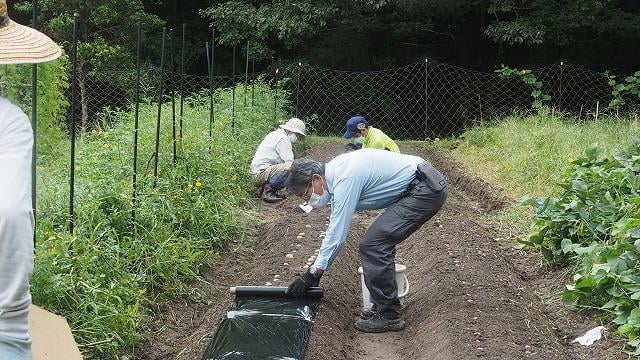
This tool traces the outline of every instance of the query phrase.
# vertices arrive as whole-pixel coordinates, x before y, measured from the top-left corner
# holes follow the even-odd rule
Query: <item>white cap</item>
[[[283,125],[279,125],[280,128],[299,134],[306,136],[305,131],[306,127],[303,121],[297,118],[291,118]]]

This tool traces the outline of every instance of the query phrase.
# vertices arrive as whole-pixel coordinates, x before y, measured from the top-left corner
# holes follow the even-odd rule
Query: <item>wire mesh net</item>
[[[373,72],[357,72],[339,71],[306,65],[292,65],[282,71],[282,87],[290,93],[290,113],[306,120],[312,129],[319,135],[339,135],[344,131],[345,123],[348,118],[355,115],[365,116],[371,125],[382,129],[391,137],[397,139],[422,139],[455,135],[476,124],[518,112],[526,113],[532,110],[532,90],[519,77],[504,77],[497,73],[487,73],[465,69],[430,60],[389,70]],[[640,106],[640,99],[629,99],[625,109],[607,109],[612,96],[605,74],[569,64],[562,63],[532,71],[534,76],[542,83],[542,93],[551,97],[549,104],[556,111],[571,113],[580,119],[595,115],[596,110],[602,114],[608,111],[633,110]]]
[[[430,60],[392,69],[372,72],[339,71],[303,64],[294,64],[258,73],[239,73],[234,76],[215,76],[211,84],[214,91],[230,88],[237,84],[236,108],[253,104],[252,83],[255,78],[267,82],[279,94],[275,103],[261,111],[273,111],[276,122],[277,108],[283,106],[289,116],[296,116],[304,120],[312,133],[323,136],[339,136],[344,132],[346,119],[361,114],[373,126],[381,129],[394,139],[422,139],[455,135],[476,124],[517,113],[526,113],[532,110],[532,90],[519,77],[504,77],[499,74],[470,70],[435,61]],[[627,95],[623,108],[610,108],[612,89],[605,74],[570,64],[561,63],[533,70],[532,74],[542,83],[541,91],[552,99],[547,104],[557,111],[571,114],[580,121],[602,116],[608,113],[618,115],[625,112],[637,111],[640,106],[640,97]],[[135,77],[134,72],[80,72],[76,78],[77,92],[76,115],[78,131],[106,125],[101,115],[107,110],[130,107],[134,101]],[[162,73],[163,89],[162,102],[170,101],[172,92],[176,97],[202,92],[207,93],[210,85],[208,76],[182,75],[165,69]],[[158,67],[150,65],[141,70],[141,101],[157,102],[161,73]],[[8,84],[0,81],[0,92],[20,103],[25,110],[30,104],[30,84]],[[72,86],[65,91],[70,100]]]

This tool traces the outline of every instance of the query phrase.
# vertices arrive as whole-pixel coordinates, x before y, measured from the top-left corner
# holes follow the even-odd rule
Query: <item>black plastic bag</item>
[[[308,344],[315,315],[322,297],[306,297],[299,299],[277,296],[253,296],[237,295],[235,301],[235,305],[227,312],[227,316],[218,329],[203,356],[202,360],[225,359],[269,359],[294,360],[303,359]]]

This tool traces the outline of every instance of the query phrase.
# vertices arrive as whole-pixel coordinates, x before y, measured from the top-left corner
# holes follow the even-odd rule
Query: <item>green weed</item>
[[[183,283],[189,279],[198,279],[201,266],[216,260],[220,249],[229,241],[242,239],[248,229],[253,181],[248,166],[256,146],[284,115],[280,108],[274,118],[274,94],[265,84],[257,83],[255,107],[244,107],[241,100],[236,102],[236,123],[232,126],[230,89],[216,92],[216,108],[213,138],[209,138],[208,98],[205,93],[195,94],[185,100],[183,137],[177,141],[178,160],[175,166],[172,162],[171,103],[163,103],[157,186],[153,187],[153,160],[157,104],[145,103],[140,106],[138,184],[135,228],[131,223],[133,109],[103,111],[102,123],[114,126],[85,134],[77,141],[75,231],[68,234],[69,140],[63,140],[51,151],[39,154],[36,266],[32,281],[33,302],[66,317],[86,358],[93,359],[115,358],[133,348],[141,339],[145,321],[151,315],[144,309],[163,297],[190,294],[190,289]],[[285,105],[284,96],[279,94],[278,103]]]

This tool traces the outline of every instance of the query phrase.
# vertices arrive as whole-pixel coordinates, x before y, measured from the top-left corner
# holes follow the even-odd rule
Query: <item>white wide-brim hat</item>
[[[16,23],[9,18],[7,10],[6,0],[0,0],[0,64],[32,64],[45,62],[53,60],[61,56],[61,50],[59,46],[46,35],[34,29]]]
[[[279,125],[280,128],[299,134],[306,136],[305,132],[306,128],[304,122],[301,120],[297,118],[290,118],[285,124],[281,125]]]

